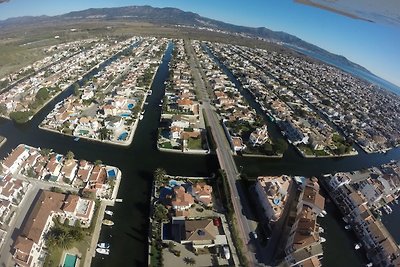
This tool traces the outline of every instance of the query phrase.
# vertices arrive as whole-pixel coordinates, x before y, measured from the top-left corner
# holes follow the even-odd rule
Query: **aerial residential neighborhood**
[[[174,54],[176,55],[171,62],[171,67],[169,81],[166,87],[166,92],[161,105],[163,109],[161,118],[158,143],[158,147],[166,151],[178,150],[183,152],[202,153],[209,153],[209,151],[206,134],[205,123],[202,110],[202,106],[199,102],[196,95],[196,89],[194,88],[193,79],[186,54],[183,40],[178,40],[175,43]]]
[[[400,90],[399,67],[400,5],[394,0],[370,1],[255,1],[250,4],[240,1],[152,1],[153,6],[124,1],[58,1],[0,0],[0,165],[0,267],[108,267],[121,266],[176,267],[180,266],[301,267],[400,267],[400,235],[398,229],[400,209]]]

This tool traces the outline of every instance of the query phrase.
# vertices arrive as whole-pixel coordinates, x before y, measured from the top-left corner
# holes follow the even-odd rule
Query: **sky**
[[[174,7],[197,13],[203,16],[239,25],[258,27],[263,26],[276,31],[283,31],[294,35],[306,41],[316,45],[333,53],[345,56],[350,60],[363,66],[377,75],[395,84],[400,86],[400,25],[379,24],[351,18],[312,7],[296,3],[291,0],[255,0],[251,1],[235,0],[156,0],[144,1],[122,0],[70,0],[66,1],[50,0],[10,0],[0,4],[0,20],[12,17],[31,15],[54,15],[95,7],[110,7],[134,5],[150,5],[156,7]]]

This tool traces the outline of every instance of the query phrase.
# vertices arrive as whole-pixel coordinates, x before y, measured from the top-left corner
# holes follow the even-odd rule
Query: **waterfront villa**
[[[264,212],[265,217],[271,225],[272,224],[279,220],[285,206],[288,195],[289,188],[292,183],[292,180],[289,176],[284,175],[280,176],[262,176],[258,177],[255,186],[255,191],[257,195],[260,204]]]
[[[54,224],[53,219],[57,217],[63,220],[68,218],[70,223],[74,223],[75,221],[79,221],[83,227],[89,227],[94,213],[94,201],[80,198],[79,196],[68,195],[47,191],[39,191],[36,201],[22,228],[22,232],[16,239],[12,247],[13,260],[20,266],[28,267],[40,266],[39,261],[45,257],[44,246],[45,248],[45,235]]]
[[[175,241],[182,244],[186,244],[190,245],[195,249],[215,246],[218,239],[218,228],[213,224],[213,220],[209,219],[193,220],[186,220],[181,217],[173,217],[172,222],[172,235]]]

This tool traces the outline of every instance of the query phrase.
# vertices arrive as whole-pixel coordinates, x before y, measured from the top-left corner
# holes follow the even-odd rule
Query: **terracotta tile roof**
[[[206,219],[204,220],[195,220],[185,221],[185,240],[194,241],[198,241],[215,240],[217,233],[218,235],[217,228],[213,225],[213,221],[210,219]]]
[[[48,218],[52,212],[61,212],[61,208],[66,195],[62,194],[48,191],[41,191],[39,197],[28,218],[23,228],[21,236],[26,237],[36,243],[38,243],[43,231],[46,222]]]
[[[8,155],[3,161],[3,165],[7,167],[8,168],[10,168],[21,154],[25,151],[25,146],[21,144]]]
[[[175,186],[174,189],[174,200],[172,201],[172,205],[175,206],[189,206],[193,204],[194,204],[194,200],[192,196],[190,194],[186,193],[185,188],[181,186]]]
[[[75,195],[68,195],[68,196],[65,201],[61,209],[64,211],[72,213],[74,212],[77,206],[79,199],[79,197]]]

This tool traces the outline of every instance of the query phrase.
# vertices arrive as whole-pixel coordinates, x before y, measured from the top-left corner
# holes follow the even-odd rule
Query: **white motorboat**
[[[367,265],[366,263],[366,267],[372,267],[373,265],[372,261],[371,263],[370,261]]]
[[[110,250],[105,248],[96,248],[96,252],[100,254],[107,255],[109,255]]]
[[[326,239],[325,238],[320,236],[320,241],[321,243],[326,242]]]
[[[360,249],[362,246],[362,244],[360,243],[356,243],[354,247],[356,250]]]
[[[103,225],[111,226],[114,225],[114,222],[110,220],[105,219],[102,221]]]
[[[346,230],[350,230],[351,228],[351,226],[350,225],[346,225],[345,228]]]
[[[109,243],[101,242],[103,243],[98,243],[97,246],[98,248],[105,249],[109,249],[110,248],[110,244]]]
[[[143,119],[143,115],[140,115],[139,118],[139,120],[142,120]]]
[[[324,229],[321,227],[319,227],[319,233],[324,233]]]
[[[107,210],[105,210],[105,214],[112,216],[113,215],[113,211]]]

